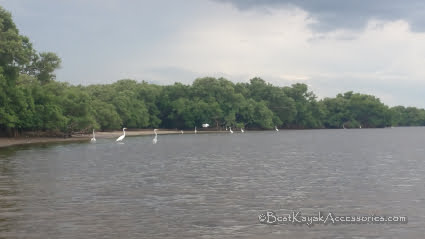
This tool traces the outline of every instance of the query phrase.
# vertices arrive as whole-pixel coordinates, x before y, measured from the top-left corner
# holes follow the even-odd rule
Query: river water
[[[423,238],[425,234],[425,128],[396,128],[390,129],[289,130],[253,132],[226,134],[209,134],[159,135],[157,144],[152,145],[152,137],[127,137],[121,145],[110,139],[100,139],[94,144],[88,142],[24,146],[0,149],[0,238],[358,238]],[[378,224],[317,224],[310,227],[304,224],[288,224],[269,225],[259,222],[259,215],[271,210],[278,216],[299,212],[303,215],[315,215],[319,212],[340,216],[408,216],[408,223]]]

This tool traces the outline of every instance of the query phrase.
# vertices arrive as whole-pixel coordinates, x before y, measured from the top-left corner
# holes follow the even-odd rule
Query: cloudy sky
[[[57,72],[57,79],[77,84],[108,83],[127,78],[163,84],[170,84],[176,81],[190,84],[195,78],[205,76],[224,77],[233,81],[247,81],[253,77],[258,76],[274,84],[282,86],[298,82],[306,83],[320,97],[332,96],[349,90],[376,95],[386,104],[425,107],[425,2],[420,0],[401,1],[397,0],[263,0],[159,0],[151,1],[129,0],[0,0],[0,5],[10,11],[22,34],[29,36],[38,51],[55,51],[63,60],[62,68]]]

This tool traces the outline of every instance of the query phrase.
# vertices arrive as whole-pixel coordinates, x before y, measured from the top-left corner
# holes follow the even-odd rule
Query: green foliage
[[[117,129],[121,127],[122,125],[122,121],[116,110],[116,108],[111,104],[106,103],[98,100],[93,100],[92,105],[95,120],[99,126],[100,130],[106,130]]]
[[[425,110],[423,109],[418,109],[414,107],[408,107],[406,108],[402,106],[398,106],[390,108],[389,113],[391,120],[391,125],[394,126],[425,126]]]
[[[61,60],[56,54],[49,52],[46,53],[44,52],[42,53],[41,53],[33,59],[33,67],[34,71],[32,72],[40,82],[44,84],[49,82],[55,79],[55,74],[53,73],[56,69],[60,67],[61,61]]]
[[[338,94],[336,98],[325,98],[321,103],[326,107],[325,127],[334,128],[340,128],[344,126],[348,128],[369,127],[383,127],[391,125],[391,116],[388,107],[383,104],[379,99],[373,96],[350,92],[346,92],[345,94]]]

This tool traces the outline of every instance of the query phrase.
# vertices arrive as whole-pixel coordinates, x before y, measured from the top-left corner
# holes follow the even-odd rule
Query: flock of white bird
[[[123,128],[123,135],[122,135],[116,139],[116,142],[122,142],[126,136],[125,131],[128,128]],[[154,132],[155,136],[152,141],[154,145],[155,144],[158,142],[158,137],[157,130],[159,129],[154,129]],[[95,130],[93,129],[92,135],[91,142],[96,142],[95,134]],[[232,135],[234,132],[230,126],[228,129],[226,125],[226,131],[230,130],[229,131]],[[194,133],[197,134],[197,128],[195,125]],[[203,124],[203,127],[207,127],[210,125],[206,124]],[[276,125],[275,127],[275,131],[279,131],[279,130]],[[245,132],[243,128],[241,128],[241,133],[243,133]],[[180,130],[181,134],[184,134],[183,130]],[[208,126],[205,126],[206,125]]]

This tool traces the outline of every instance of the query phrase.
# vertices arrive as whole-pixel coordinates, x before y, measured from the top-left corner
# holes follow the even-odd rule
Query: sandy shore
[[[85,135],[73,135],[73,137],[67,138],[43,137],[22,137],[10,138],[0,137],[0,148],[5,147],[17,145],[21,145],[41,143],[65,142],[80,141],[87,141],[91,139],[92,135],[90,133]],[[122,131],[113,131],[111,132],[96,132],[96,138],[98,139],[105,138],[109,139],[116,138],[122,135]],[[126,136],[135,136],[152,135],[154,134],[152,130],[133,130],[131,131],[126,131]],[[171,130],[157,130],[158,134],[181,134],[181,131]],[[198,133],[216,133],[225,132],[227,131],[198,131]],[[193,131],[184,131],[185,134],[193,134]]]

